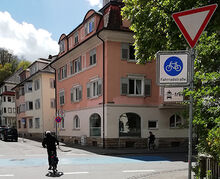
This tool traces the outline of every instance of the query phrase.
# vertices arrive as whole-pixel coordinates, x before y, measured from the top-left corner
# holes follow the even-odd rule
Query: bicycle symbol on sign
[[[177,64],[177,62],[170,61],[169,65],[168,65],[164,68],[166,68],[166,72],[167,70],[168,72],[172,70],[173,69],[178,72],[178,71],[182,71],[180,70],[182,69],[180,65]]]
[[[173,56],[170,57],[165,61],[164,66],[164,71],[170,76],[176,76],[180,74],[183,69],[183,65],[182,61],[179,57]]]

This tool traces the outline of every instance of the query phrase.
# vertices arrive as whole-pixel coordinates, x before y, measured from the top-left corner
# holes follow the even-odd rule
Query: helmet
[[[45,134],[51,134],[51,132],[50,131],[46,131]]]

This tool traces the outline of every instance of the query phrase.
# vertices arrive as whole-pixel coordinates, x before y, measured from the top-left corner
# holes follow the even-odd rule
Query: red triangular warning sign
[[[191,48],[193,48],[197,42],[202,33],[212,16],[214,12],[217,7],[217,4],[213,4],[213,5],[206,6],[190,10],[180,12],[172,14],[172,16],[177,25],[182,33],[189,44]]]

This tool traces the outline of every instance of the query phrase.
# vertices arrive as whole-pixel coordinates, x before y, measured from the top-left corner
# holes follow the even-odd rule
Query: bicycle
[[[52,172],[53,170],[52,174],[55,175],[57,174],[58,170],[57,169],[57,165],[59,160],[57,156],[55,151],[52,151],[51,154],[51,162]]]
[[[166,71],[170,72],[172,69],[173,69],[178,72],[178,71],[182,71],[180,70],[182,69],[180,65],[177,64],[177,62],[172,62],[171,60],[170,64],[165,67]]]

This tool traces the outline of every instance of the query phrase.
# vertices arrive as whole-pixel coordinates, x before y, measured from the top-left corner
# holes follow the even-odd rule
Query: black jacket
[[[59,142],[56,138],[49,134],[50,135],[45,135],[47,136],[43,139],[42,146],[45,148],[47,148],[47,150],[56,151],[56,144],[59,145]]]

